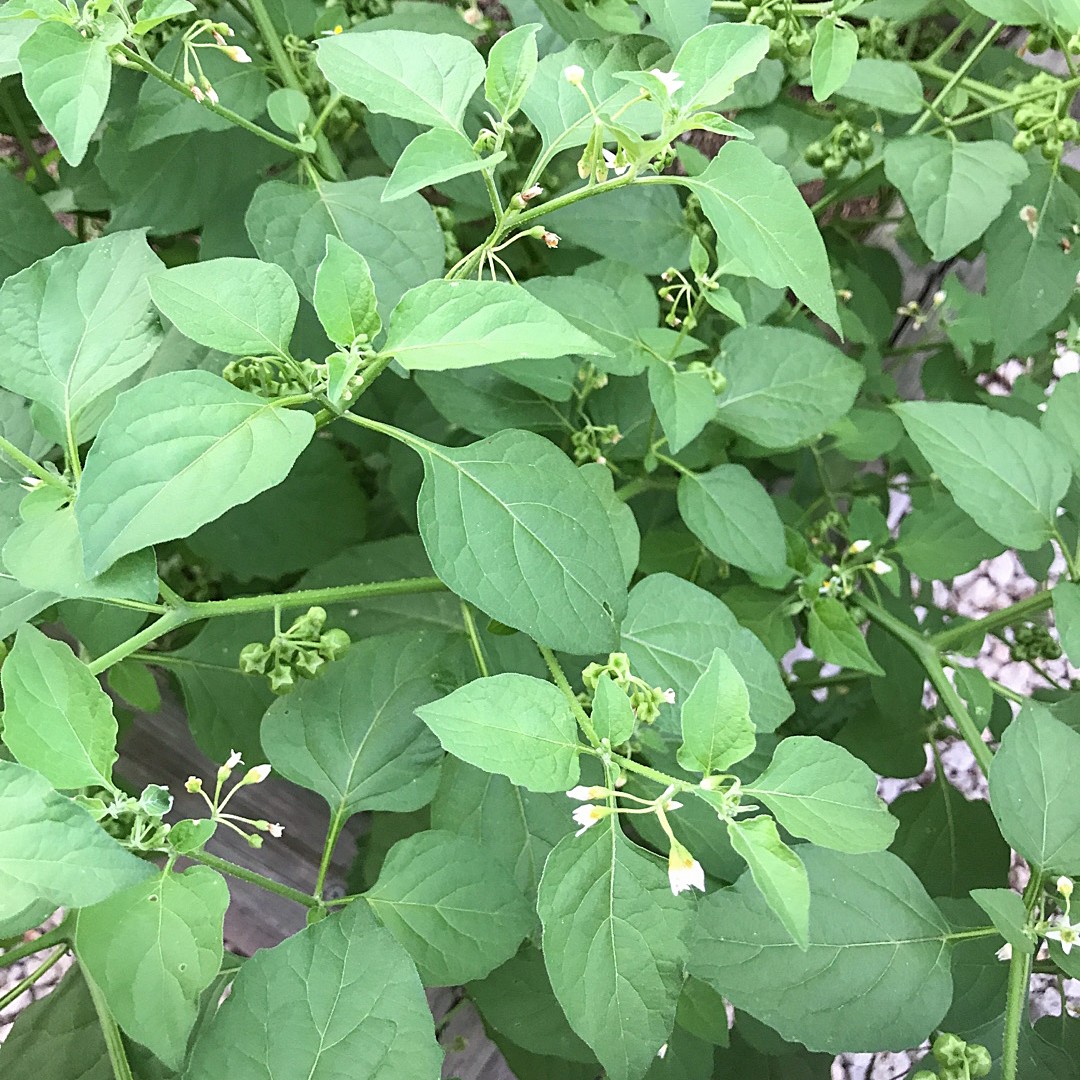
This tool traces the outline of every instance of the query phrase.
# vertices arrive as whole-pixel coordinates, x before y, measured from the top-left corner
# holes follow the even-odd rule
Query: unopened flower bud
[[[571,86],[580,86],[583,84],[585,73],[583,68],[579,65],[570,65],[563,69],[563,77]]]
[[[544,230],[542,237],[547,247],[553,249],[558,247],[560,239],[559,235],[553,232]]]
[[[251,63],[253,58],[240,46],[233,45],[224,47],[220,50],[230,59],[237,63]]]
[[[542,186],[538,185],[534,185],[521,192],[521,198],[527,203],[542,195],[544,190]]]
[[[250,768],[241,781],[242,784],[255,784],[263,782],[269,775],[271,771],[271,767],[268,763]]]
[[[867,539],[861,539],[853,542],[848,546],[848,554],[860,554],[871,547],[871,541]]]
[[[1060,895],[1067,899],[1071,897],[1073,891],[1074,885],[1073,881],[1069,878],[1065,876],[1061,876],[1057,879],[1056,886],[1057,890]]]
[[[197,85],[192,85],[190,88],[193,97],[195,101],[201,104],[205,100],[206,96],[202,90]]]
[[[606,798],[610,793],[607,788],[600,786],[593,786],[579,785],[566,792],[567,797],[575,800],[584,802],[594,799]]]
[[[872,572],[879,576],[884,576],[890,573],[893,568],[888,562],[879,559],[874,561],[869,565]]]

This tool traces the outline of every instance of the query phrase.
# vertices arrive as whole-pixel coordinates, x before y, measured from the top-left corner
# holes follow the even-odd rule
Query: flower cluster
[[[243,837],[255,849],[263,846],[262,832],[279,839],[285,830],[282,825],[261,819],[252,819],[225,812],[225,808],[239,789],[246,786],[262,783],[269,775],[272,769],[268,763],[250,767],[223,797],[223,787],[236,768],[243,764],[241,754],[233,749],[226,761],[216,772],[213,798],[206,794],[202,779],[196,776],[190,776],[184,786],[188,793],[201,795],[210,812],[210,821],[224,825]],[[244,826],[255,831],[249,833]]]
[[[591,692],[595,690],[601,675],[608,674],[618,686],[630,694],[630,700],[636,719],[646,724],[652,724],[660,715],[660,706],[666,703],[673,705],[676,700],[675,691],[671,688],[664,690],[651,686],[631,672],[628,656],[624,653],[611,653],[606,664],[591,663],[581,672],[585,687]]]
[[[281,630],[279,618],[275,620],[275,633],[269,645],[250,643],[241,650],[239,664],[241,671],[247,674],[265,674],[269,680],[271,689],[277,694],[287,694],[295,684],[297,674],[305,678],[313,678],[324,664],[341,656],[351,643],[346,631],[335,628],[323,631],[328,614],[322,607],[312,607],[285,631]]]

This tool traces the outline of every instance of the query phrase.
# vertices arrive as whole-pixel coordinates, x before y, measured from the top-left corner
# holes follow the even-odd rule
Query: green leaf
[[[622,627],[622,649],[628,654],[634,673],[655,686],[674,688],[679,701],[684,700],[709,665],[716,647],[725,652],[745,682],[749,694],[751,717],[758,732],[773,732],[795,709],[780,674],[778,665],[758,638],[740,624],[720,599],[691,583],[666,573],[647,576],[632,589],[628,611]]]
[[[161,541],[186,536],[203,524],[282,481],[314,432],[314,420],[308,413],[276,407],[274,403],[235,388],[216,375],[200,371],[182,371],[149,380],[122,394],[102,427],[89,454],[75,506],[88,573],[99,573],[125,554]]]
[[[805,951],[809,946],[810,889],[807,871],[798,854],[781,841],[775,822],[767,815],[746,819],[732,819],[727,822],[727,828],[733,849],[748,863],[753,881],[794,941]]]
[[[424,831],[396,843],[387,856],[375,886],[364,895],[377,916],[413,958],[427,985],[454,985],[483,977],[512,957],[532,926],[533,911],[496,856],[475,841],[450,832]]]
[[[1080,448],[1075,437],[1075,432],[1080,429],[1080,373],[1070,373],[1057,382],[1047,404],[1041,422],[1042,431],[1053,439],[1071,463],[1075,475],[1080,473]]]
[[[809,309],[838,331],[839,319],[825,248],[813,216],[786,169],[770,161],[759,149],[741,141],[726,142],[704,172],[683,182],[700,197],[702,209],[719,235],[725,248],[746,267],[748,274],[773,287],[790,287]]]
[[[790,937],[747,874],[733,888],[712,893],[699,904],[698,929],[690,944],[690,970],[743,1010],[775,1029],[785,1040],[802,1042],[810,1049],[832,1053],[905,1049],[920,1042],[943,1019],[952,997],[947,923],[912,873],[900,860],[886,851],[854,857],[805,846],[799,851],[810,881],[809,947],[803,951]]]
[[[551,648],[578,654],[609,650],[617,643],[617,626],[626,609],[625,581],[620,551],[601,499],[561,451],[537,434],[508,430],[465,447],[449,448],[410,439],[424,462],[424,479],[417,505],[420,532],[435,572],[451,590],[497,620],[522,631]],[[473,546],[470,537],[484,535],[484,547]],[[491,551],[501,553],[497,562],[491,561]]]
[[[73,801],[57,793],[41,774],[15,763],[0,760],[0,920],[16,916],[33,904],[47,901],[55,907],[82,907],[102,901],[112,894],[153,874],[154,866],[135,857],[99,827],[88,812]]]
[[[700,371],[681,371],[672,363],[656,360],[649,365],[648,372],[649,393],[671,452],[676,454],[697,437],[717,414],[716,392],[705,373]]]
[[[1062,647],[1074,667],[1080,667],[1080,584],[1062,581],[1053,588],[1053,600],[1055,624]]]
[[[975,10],[995,20],[1017,25],[1042,25],[1049,28],[1057,25],[1071,35],[1080,25],[1080,12],[1074,0],[977,0],[969,6]]]
[[[223,921],[229,902],[229,888],[221,875],[207,867],[193,866],[183,873],[163,872],[78,913],[75,934],[75,950],[88,978],[97,985],[121,1028],[172,1068],[181,1068],[202,991],[211,984],[221,966]]]
[[[265,1080],[269,1077],[329,1080],[346,1075],[352,1080],[438,1080],[443,1053],[434,1038],[433,1023],[415,967],[388,931],[378,926],[366,905],[354,902],[342,913],[330,916],[245,962],[233,984],[231,994],[198,1035],[184,1076],[186,1080]]]
[[[732,22],[708,25],[684,42],[671,66],[686,85],[676,92],[675,101],[684,112],[718,104],[731,95],[737,80],[755,71],[769,50],[769,32],[764,26]]]
[[[883,677],[885,672],[872,656],[861,631],[841,602],[831,596],[819,596],[813,602],[807,615],[808,629],[808,646],[819,660]]]
[[[646,0],[638,5],[649,15],[648,31],[662,38],[674,52],[690,37],[706,27],[711,13],[711,5],[703,0]]]
[[[663,1043],[669,1039],[682,982],[686,950],[682,937],[691,909],[687,903],[672,894],[661,862],[632,844],[609,818],[594,826],[584,837],[566,837],[550,854],[540,886],[538,909],[544,930],[544,954],[553,989],[573,1029],[595,1052],[611,1080],[641,1080]]]
[[[813,95],[816,101],[821,102],[829,98],[847,82],[858,56],[859,44],[855,30],[843,21],[824,17],[816,24],[811,55],[811,82]]]
[[[1034,943],[1025,930],[1028,920],[1027,910],[1020,895],[1009,889],[1000,888],[971,889],[971,897],[990,918],[996,928],[1013,948],[1024,955],[1034,953]]]
[[[302,91],[286,87],[272,91],[266,99],[266,110],[272,122],[282,131],[290,134],[299,133],[313,118],[311,106],[306,96]]]
[[[485,97],[497,109],[504,120],[509,119],[519,110],[526,93],[536,73],[538,63],[537,34],[542,28],[540,24],[528,23],[517,27],[497,39],[492,46],[488,55],[485,82]]]
[[[1003,544],[1023,550],[1037,550],[1053,535],[1057,508],[1071,481],[1071,471],[1052,440],[1026,421],[979,404],[947,402],[907,402],[894,407],[913,441],[956,502],[980,527]]]
[[[0,672],[4,696],[3,741],[19,763],[36,770],[58,789],[74,789],[89,786],[112,787],[112,771],[116,758],[117,727],[109,697],[85,665],[76,658],[66,644],[50,639],[31,625],[23,625],[17,633],[15,643]]]
[[[1080,873],[1080,734],[1055,718],[1045,707],[1029,701],[1006,729],[990,769],[990,802],[1003,836],[1012,848],[1047,876],[1058,873],[1074,876]]]
[[[314,307],[321,323],[329,338],[338,345],[350,345],[362,334],[372,343],[382,329],[381,319],[377,311],[375,290],[368,264],[361,254],[333,235],[326,235],[326,254],[316,272],[313,297]]]
[[[507,776],[512,782],[537,792],[565,791],[579,781],[578,742],[575,719],[565,696],[553,685],[527,675],[506,673],[473,681],[439,700],[416,711],[449,753],[484,770]]]
[[[264,717],[261,730],[262,744],[274,769],[291,781],[319,793],[329,804],[333,820],[342,823],[361,810],[413,811],[430,801],[436,789],[441,752],[438,744],[414,714],[417,708],[439,698],[436,679],[448,638],[425,630],[419,633],[380,636],[353,643],[342,657],[331,663],[313,680],[301,682],[291,693],[276,700]]]
[[[147,364],[162,340],[146,279],[162,266],[148,246],[142,230],[116,234],[84,244],[64,248],[7,279],[0,289],[0,384],[50,409],[61,426],[70,422],[93,401]]]
[[[637,568],[640,559],[641,535],[633,510],[615,492],[614,477],[610,469],[600,462],[588,462],[578,468],[579,474],[584,477],[600,499],[606,510],[619,548],[623,566],[625,581],[629,584]]]
[[[683,473],[678,488],[679,512],[686,525],[712,553],[732,564],[764,577],[781,577],[789,573],[786,566],[786,548],[782,523],[771,498],[749,471],[741,465],[727,464],[718,466],[705,473]]]
[[[964,143],[921,135],[889,142],[885,150],[884,165],[887,178],[900,192],[914,220],[916,229],[938,263],[949,259],[983,234],[1009,201],[1012,189],[1028,176],[1028,167],[1022,156],[1002,142],[991,140]]]
[[[194,5],[187,0],[145,0],[135,14],[135,21],[132,29],[135,36],[141,37],[162,23],[178,16],[195,10]]]
[[[371,112],[388,114],[421,124],[460,130],[465,110],[473,93],[484,80],[485,70],[481,56],[468,41],[446,34],[429,34],[398,30],[383,30],[358,34],[351,33],[329,37],[319,43],[317,65],[333,86],[343,93],[363,103]]]
[[[865,58],[856,60],[846,81],[837,91],[838,95],[887,112],[899,115],[913,115],[922,111],[925,104],[922,85],[916,72],[904,61],[873,58]]]
[[[253,259],[221,258],[208,262],[176,267],[152,278],[150,284],[151,295],[157,307],[184,335],[200,344],[234,355],[286,355],[299,305],[297,290],[287,273],[278,266]]]
[[[780,742],[767,769],[755,780],[743,787],[747,798],[763,801],[787,831],[814,844],[847,853],[862,853],[884,850],[892,841],[898,825],[876,793],[876,778],[868,766],[842,748],[814,736],[792,736]]]
[[[374,177],[340,183],[319,182],[312,188],[304,188],[273,180],[258,188],[244,218],[250,241],[262,259],[279,264],[291,276],[304,298],[313,299],[317,269],[326,252],[326,236],[335,236],[363,256],[369,265],[381,311],[385,317],[408,290],[443,273],[445,258],[443,235],[430,206],[418,194],[390,203],[381,202],[386,180]]]
[[[756,745],[756,736],[750,716],[750,699],[744,681],[726,654],[718,647],[713,653],[708,666],[683,703],[681,710],[682,746],[679,752],[679,761],[684,768],[705,773],[723,772],[752,753]]]
[[[56,219],[33,189],[9,171],[0,172],[0,281],[73,242],[73,237]]]
[[[18,55],[24,89],[27,97],[69,164],[76,166],[82,161],[105,110],[111,83],[111,66],[107,45],[102,39],[82,36],[74,27],[57,21],[48,21],[39,25],[20,47]]]
[[[1005,546],[977,526],[944,490],[932,488],[922,494],[912,510],[903,520],[895,549],[909,571],[927,580],[948,580],[973,569],[982,561],[1000,554]]]
[[[601,739],[608,739],[612,746],[618,746],[628,740],[633,732],[636,720],[632,705],[625,691],[605,672],[599,677],[593,696],[591,719],[595,731]]]
[[[434,128],[417,136],[402,151],[386,184],[382,197],[383,202],[395,201],[429,186],[437,186],[457,177],[483,171],[491,171],[507,157],[504,151],[482,158],[474,148],[472,142],[458,131],[445,128]]]
[[[782,327],[753,326],[734,330],[723,339],[718,367],[729,383],[718,399],[718,422],[767,448],[788,448],[814,439],[850,410],[864,377],[863,368],[823,339]]]
[[[406,294],[394,310],[383,352],[391,353],[406,370],[441,370],[466,368],[522,358],[547,359],[575,353],[605,354],[604,347],[575,328],[555,310],[540,302],[524,289],[505,282],[439,279],[427,282]]]

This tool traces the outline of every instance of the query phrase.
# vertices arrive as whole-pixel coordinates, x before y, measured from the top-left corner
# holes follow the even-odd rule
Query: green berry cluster
[[[391,14],[393,9],[391,0],[347,0],[346,6],[351,15],[358,16],[360,21],[382,17]]]
[[[244,357],[227,363],[222,373],[223,377],[234,386],[267,398],[274,398],[305,393],[318,383],[322,374],[321,367],[310,360],[295,362],[292,370],[273,357]]]
[[[1049,30],[1041,26],[1031,28],[1024,47],[1027,52],[1038,55],[1045,52],[1055,45],[1054,38]],[[1066,43],[1065,48],[1068,53],[1074,55],[1080,54],[1080,32],[1071,36]]]
[[[985,1046],[974,1044],[969,1044],[954,1034],[942,1032],[933,1043],[931,1052],[939,1067],[938,1074],[926,1069],[922,1069],[915,1073],[912,1080],[978,1080],[989,1075],[992,1065],[991,1055]]]
[[[571,434],[571,445],[574,458],[577,463],[594,462],[606,464],[606,459],[602,452],[602,446],[613,445],[620,441],[621,435],[617,425],[608,425],[600,426],[588,424],[583,428]]]
[[[792,12],[788,6],[780,7],[772,3],[759,4],[754,0],[743,0],[748,12],[745,22],[767,27],[770,32],[769,58],[782,60],[789,66],[801,67],[809,56],[813,45],[813,39],[802,18]]]
[[[1013,661],[1022,662],[1040,659],[1055,660],[1062,656],[1062,650],[1059,644],[1051,635],[1046,627],[1038,624],[1028,624],[1014,627],[1010,655]]]
[[[591,663],[582,671],[582,680],[590,694],[595,690],[601,675],[608,674],[619,687],[629,693],[631,705],[638,720],[645,724],[652,724],[660,715],[660,706],[665,703],[674,703],[674,694],[672,690],[665,691],[649,685],[643,680],[631,673],[628,656],[624,653],[611,653],[606,664]]]
[[[860,58],[897,59],[903,58],[903,51],[899,42],[897,23],[875,15],[865,23],[855,28],[860,50],[858,54]]]
[[[1061,81],[1049,73],[1040,72],[1028,82],[1017,87],[1016,92],[1021,97],[1041,94],[1038,100],[1026,101],[1015,111],[1013,119],[1018,130],[1013,140],[1013,147],[1017,152],[1024,153],[1039,145],[1044,159],[1052,161],[1060,158],[1066,142],[1075,141],[1080,137],[1080,124],[1065,113],[1070,96],[1063,91]]]
[[[832,128],[826,139],[812,142],[805,148],[803,156],[808,165],[821,169],[826,176],[835,176],[841,173],[851,158],[861,161],[867,160],[874,153],[874,144],[870,133],[847,120],[842,120]]]
[[[842,531],[845,525],[845,520],[842,514],[835,510],[829,510],[809,526],[806,531],[806,537],[812,547],[817,548],[831,542],[828,534],[838,531]]]
[[[276,694],[287,694],[295,684],[296,675],[311,679],[325,663],[339,658],[350,645],[349,634],[338,628],[323,631],[328,613],[321,607],[312,607],[286,630],[275,634],[269,645],[250,643],[241,650],[239,662],[240,670],[247,674],[262,674],[267,676],[272,691]]]

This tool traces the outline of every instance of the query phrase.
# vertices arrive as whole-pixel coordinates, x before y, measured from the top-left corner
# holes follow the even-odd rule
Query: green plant
[[[8,0],[0,9],[0,126],[21,145],[26,177],[0,172],[0,495],[3,718],[0,787],[0,965],[51,949],[4,1004],[72,950],[79,962],[54,994],[25,1012],[0,1054],[5,1076],[434,1079],[443,1059],[421,985],[463,985],[518,1077],[827,1076],[834,1053],[911,1049],[929,1038],[937,1076],[1078,1077],[1079,1023],[1029,1023],[1031,971],[1080,977],[1070,903],[1080,863],[1080,715],[1061,653],[1080,665],[1080,373],[1054,378],[1060,338],[1076,341],[1080,180],[1061,155],[1076,135],[1080,9],[1064,0],[929,4],[708,0],[513,0],[502,7],[242,0],[217,8],[187,0]],[[328,838],[310,893],[285,886],[205,850],[218,829],[270,844],[290,825],[237,814],[232,792],[263,782],[271,768],[327,800]],[[154,669],[174,676],[196,741],[221,766],[185,784],[200,812],[179,821],[163,785],[132,791],[115,771],[119,725],[160,704]],[[1009,548],[1042,583],[1059,556],[1061,581],[973,622],[934,606],[930,588]],[[305,906],[308,928],[240,965],[221,950],[230,874]],[[876,776],[914,777],[946,739],[967,742],[990,801],[967,801],[944,776],[885,807]],[[1001,637],[1047,686],[1026,699],[971,666],[987,634]],[[373,815],[347,897],[326,896],[326,871],[347,821]],[[934,282],[925,300],[907,300],[881,225]],[[1030,359],[1008,395],[988,393],[983,377],[1017,354]],[[1031,28],[1027,51],[1062,49],[1066,74],[1032,71],[1016,28]],[[949,267],[985,253],[986,290],[970,290]],[[1023,897],[1009,890],[1010,848],[1031,868]],[[60,906],[64,921],[35,941],[20,938]],[[909,500],[898,532],[885,519],[893,495]],[[780,666],[800,638],[813,657]]]

